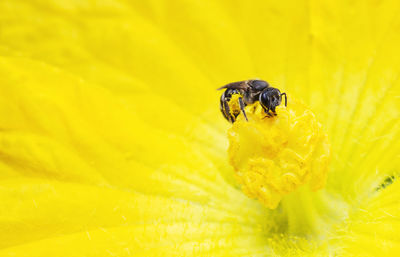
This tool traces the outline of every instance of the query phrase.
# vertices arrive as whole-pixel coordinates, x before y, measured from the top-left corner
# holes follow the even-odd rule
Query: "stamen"
[[[230,162],[236,172],[236,178],[242,186],[242,190],[250,197],[257,199],[267,207],[272,209],[276,208],[283,197],[303,185],[308,184],[313,191],[320,189],[325,185],[330,157],[330,147],[326,133],[323,132],[322,127],[312,112],[303,105],[291,99],[288,108],[282,105],[277,108],[277,116],[265,118],[265,114],[258,102],[253,106],[246,107],[249,123],[244,120],[243,115],[239,115],[236,121],[228,132],[230,144],[228,151]]]

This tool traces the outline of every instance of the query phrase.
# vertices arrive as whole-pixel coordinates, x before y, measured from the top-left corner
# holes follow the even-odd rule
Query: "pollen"
[[[330,157],[330,146],[327,135],[313,113],[302,104],[292,99],[287,107],[281,105],[276,108],[277,116],[268,118],[258,103],[245,107],[249,122],[244,119],[243,115],[239,115],[237,119],[228,132],[229,144],[228,152],[230,164],[234,167],[237,180],[241,186],[244,193],[250,197],[257,199],[267,207],[271,209],[275,209],[284,196],[293,192],[303,185],[307,185],[314,191],[324,187],[327,176]]]
[[[239,94],[233,94],[230,99],[229,104],[231,114],[236,116],[237,115],[239,114],[241,110],[240,108],[239,101],[239,97],[241,97],[241,95]]]

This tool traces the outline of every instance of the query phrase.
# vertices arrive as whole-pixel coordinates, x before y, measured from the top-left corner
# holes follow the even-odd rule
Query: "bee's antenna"
[[[287,97],[286,93],[281,93],[280,96],[284,95],[285,97],[285,108],[287,105]]]

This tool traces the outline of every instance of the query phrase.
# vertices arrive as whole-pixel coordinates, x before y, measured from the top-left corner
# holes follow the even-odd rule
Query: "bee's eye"
[[[265,106],[269,106],[269,100],[268,95],[269,97],[269,92],[264,92],[260,94],[260,98],[259,100],[261,104],[261,105]]]
[[[257,90],[262,90],[268,87],[269,85],[266,81],[260,80],[256,80],[252,81],[252,84],[251,84],[254,89]]]

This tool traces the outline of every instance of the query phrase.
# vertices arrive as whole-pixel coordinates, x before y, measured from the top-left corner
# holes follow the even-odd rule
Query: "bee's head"
[[[269,110],[275,111],[275,107],[280,105],[281,103],[282,98],[281,96],[281,92],[276,88],[269,87],[269,88],[264,89],[260,95],[259,100],[260,104],[266,109],[271,109]]]

